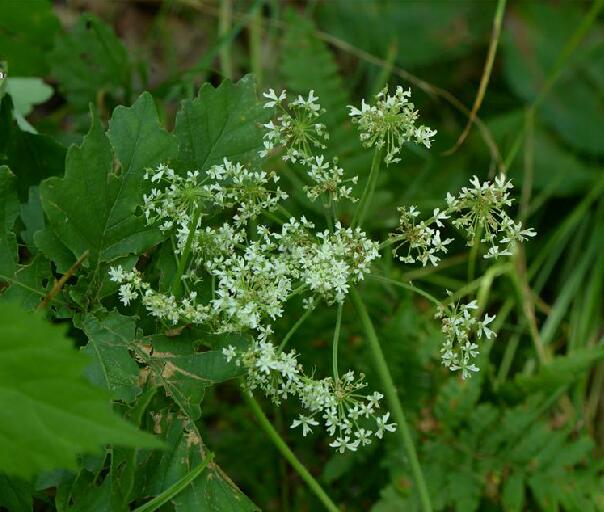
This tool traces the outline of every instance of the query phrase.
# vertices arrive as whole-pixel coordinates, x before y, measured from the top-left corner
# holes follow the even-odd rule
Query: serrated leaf
[[[17,243],[16,236],[13,231],[14,224],[19,214],[19,204],[15,188],[15,177],[7,166],[0,166],[0,279],[4,276],[12,276],[16,270],[17,260]]]
[[[84,110],[90,102],[96,103],[99,91],[108,92],[118,100],[125,100],[131,86],[131,67],[128,54],[123,44],[110,27],[93,15],[86,14],[81,16],[73,30],[58,37],[55,46],[49,56],[52,73],[58,80],[60,89],[67,97],[70,103],[77,109]]]
[[[153,98],[148,92],[144,92],[131,107],[120,106],[115,109],[109,123],[108,136],[122,167],[122,172],[131,179],[135,179],[140,183],[140,177],[146,167],[152,167],[163,162],[169,162],[177,153],[177,145],[176,138],[172,135],[167,133],[160,124]]]
[[[92,314],[87,314],[83,318],[75,320],[75,325],[83,330],[88,338],[88,344],[83,348],[83,352],[88,354],[93,363],[87,368],[85,373],[91,382],[110,391],[114,399],[131,402],[142,392],[138,382],[139,368],[129,351],[135,342],[135,322],[133,318],[124,316],[114,311],[99,318]]]
[[[220,163],[225,158],[243,163],[256,162],[257,152],[262,146],[262,133],[258,125],[267,118],[267,112],[257,101],[254,79],[250,76],[246,76],[236,83],[226,80],[216,88],[207,82],[202,86],[197,97],[192,100],[184,100],[177,115],[174,133],[178,139],[179,149],[177,167],[180,172],[195,170],[205,171],[213,165]]]
[[[27,310],[33,310],[40,302],[46,294],[46,288],[49,282],[53,279],[49,261],[41,255],[36,255],[27,265],[18,265],[16,270],[13,276],[0,276],[0,279],[5,279],[9,284],[9,286],[0,296],[1,301],[17,303],[23,308]]]
[[[159,447],[160,443],[150,435],[139,431],[113,412],[106,392],[94,387],[83,378],[82,373],[89,362],[83,354],[73,348],[71,341],[65,336],[63,328],[49,324],[40,317],[26,312],[16,305],[2,304],[0,308],[0,471],[17,476],[27,477],[44,470],[59,468],[75,468],[77,454],[99,451],[100,445],[106,443],[145,447]]]
[[[51,228],[65,246],[78,258],[88,249],[89,257],[83,264],[96,271],[101,262],[109,262],[132,253],[139,253],[160,240],[161,236],[157,230],[148,228],[143,219],[134,213],[141,199],[139,184],[135,178],[136,174],[127,172],[117,175],[113,172],[113,158],[109,142],[98,119],[94,118],[89,132],[80,146],[71,146],[67,154],[65,176],[61,178],[49,178],[40,185],[41,200]]]
[[[144,494],[158,495],[205,460],[207,453],[194,424],[185,424],[173,415],[168,415],[163,417],[162,426],[165,430],[165,440],[170,448],[160,458],[156,455],[149,459],[140,476],[147,479]],[[205,470],[179,494],[172,499],[176,512],[186,512],[196,510],[214,510],[222,512],[253,512],[259,510],[235,485],[216,463],[211,462]]]
[[[242,375],[242,370],[232,362],[228,363],[221,350],[214,350],[203,352],[195,352],[184,355],[179,355],[163,350],[158,350],[158,340],[161,344],[162,337],[153,343],[154,351],[150,357],[150,361],[161,375],[161,381],[168,395],[172,397],[186,415],[193,419],[197,419],[201,414],[200,404],[206,388],[216,384]]]

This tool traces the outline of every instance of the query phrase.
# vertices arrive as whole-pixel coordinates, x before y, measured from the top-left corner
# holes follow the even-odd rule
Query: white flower
[[[229,346],[222,349],[223,354],[225,357],[227,362],[229,362],[235,357],[237,353],[235,347],[231,345],[229,345]]]
[[[415,127],[419,114],[410,101],[411,91],[398,86],[395,91],[394,95],[389,95],[387,86],[375,96],[375,105],[369,105],[362,99],[361,109],[349,105],[351,121],[359,126],[360,140],[365,147],[375,147],[379,149],[386,147],[386,154],[384,160],[387,164],[400,162],[400,150],[405,142],[412,141],[430,148],[432,138],[437,132],[425,126]]]
[[[290,428],[294,429],[301,425],[302,425],[302,433],[305,438],[307,434],[312,433],[312,427],[320,424],[311,417],[303,416],[305,415],[301,415],[293,421]]]
[[[116,267],[110,267],[109,272],[110,280],[118,283],[122,283],[123,282],[125,278],[125,274],[121,265],[120,265]]]
[[[387,423],[391,413],[387,413],[382,416],[376,418],[377,427],[377,431],[375,432],[375,436],[382,440],[385,431],[391,432],[395,432],[397,427],[395,423]]]

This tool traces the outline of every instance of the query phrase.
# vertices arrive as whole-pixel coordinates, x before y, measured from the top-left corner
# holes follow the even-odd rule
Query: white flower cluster
[[[537,233],[532,229],[522,229],[522,222],[516,222],[506,213],[505,208],[513,203],[508,191],[514,187],[504,175],[499,175],[492,184],[488,181],[481,183],[479,179],[474,175],[470,181],[471,187],[463,187],[461,192],[456,197],[450,194],[447,195],[447,212],[459,216],[451,222],[457,228],[464,231],[468,239],[468,245],[472,245],[476,236],[481,234],[481,242],[488,242],[491,246],[484,258],[495,258],[501,255],[512,255],[513,246],[515,242],[522,242],[530,237],[534,237]]]
[[[440,260],[439,254],[447,254],[447,246],[452,242],[452,238],[443,239],[439,228],[444,227],[443,221],[448,220],[466,236],[468,245],[473,245],[477,234],[481,234],[480,241],[491,245],[484,257],[488,259],[504,255],[512,255],[514,244],[537,234],[533,229],[522,229],[522,222],[514,222],[505,209],[513,203],[508,191],[514,187],[503,175],[495,179],[494,183],[487,181],[482,184],[475,175],[470,181],[472,187],[463,187],[458,195],[447,194],[447,207],[443,212],[438,208],[434,209],[432,217],[424,221],[418,221],[419,212],[414,206],[399,208],[400,222],[397,232],[390,235],[390,242],[394,244],[396,253],[401,261],[407,263],[421,262],[425,266],[428,262],[437,267]],[[407,247],[407,254],[400,254],[401,247]]]
[[[140,297],[143,305],[152,316],[173,325],[179,323],[194,323],[198,324],[206,322],[210,317],[210,309],[208,305],[200,304],[197,300],[197,293],[193,290],[185,297],[178,300],[171,294],[166,294],[153,290],[149,284],[143,280],[140,274],[136,269],[127,272],[120,266],[110,268],[109,273],[110,280],[119,284],[118,294],[123,304],[128,305],[134,300]]]
[[[303,217],[299,221],[293,218],[282,226],[282,232],[275,236],[279,242],[279,249],[290,256],[294,276],[299,279],[313,292],[330,303],[343,301],[351,285],[361,281],[366,273],[369,273],[371,262],[379,257],[379,245],[368,238],[360,228],[344,228],[338,221],[331,233],[328,229],[313,236],[309,233],[315,226]]]
[[[306,99],[300,95],[293,101],[286,103],[287,97],[286,91],[282,91],[278,96],[272,88],[268,92],[262,94],[267,100],[264,106],[271,109],[277,107],[278,111],[276,118],[263,125],[266,130],[264,137],[264,148],[259,154],[264,157],[277,146],[286,149],[282,157],[284,161],[307,163],[313,157],[313,148],[322,150],[326,148],[325,142],[329,139],[329,135],[324,124],[317,121],[324,110],[318,102],[318,98],[311,89]]]
[[[433,222],[438,228],[443,226],[442,220],[449,218],[446,214],[438,209],[434,209],[432,218],[427,221],[423,221],[417,222],[416,219],[419,215],[419,211],[413,206],[408,208],[399,207],[400,219],[399,232],[392,237],[396,244],[394,250],[400,260],[405,263],[412,263],[419,261],[424,267],[429,261],[432,265],[437,266],[440,260],[439,253],[443,254],[447,254],[447,246],[454,240],[451,238],[447,238],[443,240],[439,229],[430,227]],[[400,254],[399,249],[406,244],[408,250],[406,255]]]
[[[322,155],[310,158],[308,175],[314,184],[311,186],[304,186],[304,190],[313,202],[322,194],[326,194],[330,201],[338,201],[343,198],[356,202],[356,198],[352,194],[352,187],[345,184],[348,183],[357,184],[358,180],[357,176],[348,179],[344,179],[344,170],[339,166],[336,158],[331,163]]]
[[[213,166],[208,172],[208,176],[215,181],[205,186],[205,190],[210,194],[215,205],[224,208],[235,207],[237,212],[233,219],[237,226],[243,226],[250,219],[257,217],[263,210],[268,211],[274,210],[279,202],[288,198],[287,194],[277,187],[274,192],[268,188],[269,183],[278,183],[279,177],[276,173],[268,173],[264,171],[250,171],[239,163],[232,163],[224,157],[223,164]]]
[[[463,379],[468,378],[472,372],[478,372],[479,368],[472,362],[480,352],[476,341],[484,337],[489,340],[497,335],[488,326],[496,317],[486,314],[483,320],[476,319],[475,313],[478,309],[478,303],[474,300],[466,304],[460,305],[456,303],[447,306],[441,305],[435,316],[441,319],[441,329],[445,340],[441,348],[441,358],[443,365],[452,371],[461,370]]]
[[[342,453],[347,450],[356,451],[360,446],[369,445],[375,437],[382,439],[384,432],[395,432],[396,424],[388,422],[390,413],[379,414],[380,401],[384,396],[378,392],[364,396],[360,391],[366,387],[363,374],[358,379],[351,370],[336,380],[330,377],[318,380],[304,374],[302,365],[298,362],[295,351],[282,352],[268,341],[260,340],[253,342],[246,351],[237,351],[232,345],[222,349],[227,361],[235,360],[236,364],[246,369],[246,387],[249,393],[259,389],[277,405],[290,396],[297,398],[304,412],[292,422],[291,428],[301,427],[303,436],[310,434],[313,428],[322,423],[332,441],[329,445]]]
[[[350,110],[349,114],[353,123],[358,125],[360,133],[360,140],[365,147],[375,147],[379,149],[386,147],[386,154],[384,160],[386,164],[400,162],[400,151],[405,142],[412,141],[430,148],[432,139],[437,132],[424,125],[415,126],[419,115],[413,104],[409,100],[411,93],[410,89],[406,90],[398,85],[394,95],[389,95],[387,86],[375,96],[375,105],[369,105],[363,98],[360,110],[353,106],[349,106]]]

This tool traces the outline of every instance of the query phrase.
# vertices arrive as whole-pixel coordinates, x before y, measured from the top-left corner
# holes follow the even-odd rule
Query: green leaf
[[[94,16],[86,14],[81,16],[72,32],[59,37],[49,57],[52,73],[58,80],[60,90],[66,95],[68,100],[76,109],[85,110],[90,102],[97,104],[97,94],[109,93],[117,100],[128,102],[131,84],[131,67],[128,54],[123,44],[110,27]]]
[[[508,25],[510,29],[503,32],[503,57],[505,77],[517,95],[527,102],[533,102],[556,67],[559,57],[564,51],[565,46],[580,23],[585,11],[579,3],[567,2],[558,6],[551,5],[546,2],[526,2],[509,12]],[[604,57],[604,32],[601,25],[596,23],[584,44],[580,46],[564,68],[557,82],[548,94],[539,109],[540,115],[568,143],[583,151],[598,155],[604,154],[604,147],[601,142],[601,135],[604,131],[604,119],[601,113],[604,100],[604,75],[601,71]]]
[[[32,186],[29,191],[28,201],[20,206],[20,217],[25,229],[21,233],[21,237],[26,244],[30,252],[34,255],[38,250],[34,242],[34,236],[37,231],[44,229],[45,225],[45,220],[39,194],[39,188],[36,186]]]
[[[30,483],[21,479],[8,477],[0,473],[0,507],[4,507],[11,512],[31,512],[33,505],[32,495],[33,489]]]
[[[3,276],[12,276],[16,270],[17,258],[17,243],[16,236],[13,231],[14,224],[19,214],[19,203],[14,186],[15,178],[7,166],[0,166],[0,279]]]
[[[85,331],[89,341],[82,351],[89,355],[93,362],[87,369],[85,373],[91,382],[110,391],[114,399],[132,402],[142,392],[138,382],[139,368],[130,353],[135,340],[135,323],[134,318],[123,316],[114,311],[100,318],[90,314],[75,319],[75,325]]]
[[[21,203],[27,201],[30,186],[38,185],[42,179],[63,173],[65,161],[65,148],[50,137],[43,135],[26,132],[21,130],[13,118],[12,98],[6,94],[1,100],[0,109],[0,164],[7,164],[17,177],[16,188]]]
[[[213,165],[220,163],[224,158],[245,163],[257,161],[257,152],[262,146],[262,134],[259,124],[267,118],[267,112],[257,101],[254,79],[247,75],[235,84],[227,79],[217,88],[207,83],[202,86],[197,97],[192,100],[184,100],[177,115],[174,133],[178,139],[179,151],[177,167],[180,172],[195,170],[205,171]]]
[[[194,352],[186,354],[177,354],[173,352],[172,346],[177,342],[174,338],[170,339],[159,336],[152,340],[153,351],[149,357],[151,364],[161,376],[161,381],[167,393],[181,408],[183,412],[193,419],[199,418],[201,414],[200,404],[206,388],[241,375],[243,371],[232,362],[227,362],[221,350],[214,350],[203,352]]]
[[[591,347],[589,348],[579,349],[564,356],[560,356],[555,358],[546,365],[542,366],[538,373],[534,375],[528,375],[518,374],[514,381],[526,394],[535,393],[539,391],[552,391],[564,385],[571,383],[585,375],[585,372],[595,363],[604,357],[604,347]]]
[[[59,468],[75,468],[77,454],[99,451],[100,446],[105,443],[153,448],[160,446],[159,442],[148,434],[141,432],[114,413],[106,393],[87,382],[82,375],[88,363],[86,356],[73,348],[70,340],[65,336],[63,328],[49,324],[40,317],[23,311],[17,305],[1,304],[0,309],[0,470],[10,475],[29,477],[41,471]]]
[[[176,138],[172,135],[167,133],[160,124],[153,98],[148,92],[144,92],[131,107],[120,106],[116,108],[109,123],[108,136],[122,167],[122,173],[139,182],[145,168],[155,166],[160,163],[170,161],[177,153],[177,145]]]
[[[43,103],[53,96],[53,89],[40,78],[30,77],[9,77],[6,82],[6,90],[13,98],[15,110],[25,117],[30,114],[34,105]]]
[[[27,310],[34,310],[46,294],[46,289],[49,282],[53,279],[49,261],[41,255],[36,255],[27,265],[18,265],[14,275],[10,276],[6,275],[0,275],[0,279],[4,280],[10,285],[0,296],[1,301],[18,303],[23,308]]]
[[[71,146],[67,152],[65,177],[47,179],[41,184],[40,191],[41,200],[51,228],[65,246],[78,258],[87,250],[91,253],[84,264],[96,272],[101,262],[109,262],[132,253],[138,254],[161,239],[159,232],[146,226],[144,219],[136,215],[135,211],[141,200],[138,172],[124,172],[117,176],[113,171],[113,157],[110,144],[98,119],[94,118],[89,132],[80,146]]]
[[[146,479],[144,494],[158,495],[173,485],[204,461],[208,455],[207,451],[194,424],[189,424],[171,415],[164,415],[161,425],[165,432],[165,440],[170,448],[160,456],[154,453],[141,472],[141,477]],[[204,471],[172,500],[176,511],[180,512],[214,510],[222,512],[253,512],[259,510],[235,485],[213,460]]]
[[[33,2],[24,2],[14,1],[0,2],[0,56],[8,61],[8,68],[10,73],[17,76],[42,76],[48,71],[47,55],[49,50],[52,46],[54,37],[60,28],[59,22],[53,11],[52,2],[45,0],[37,0]]]
[[[506,512],[519,512],[523,510],[524,502],[524,475],[520,472],[513,472],[506,480],[503,486],[502,499],[502,504]]]

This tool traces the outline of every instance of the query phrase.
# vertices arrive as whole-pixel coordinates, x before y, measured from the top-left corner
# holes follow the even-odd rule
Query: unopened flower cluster
[[[389,413],[380,413],[380,402],[383,397],[381,393],[362,394],[362,390],[367,387],[362,374],[357,378],[352,370],[337,379],[330,377],[318,379],[305,375],[302,366],[298,361],[295,351],[281,351],[269,341],[255,341],[247,350],[238,351],[232,345],[222,349],[227,361],[234,359],[237,365],[246,369],[246,386],[248,393],[259,389],[277,405],[289,397],[297,399],[303,412],[291,423],[291,428],[301,428],[304,437],[312,432],[313,428],[321,425],[332,439],[330,446],[342,453],[346,451],[355,451],[361,446],[369,445],[374,438],[381,439],[386,431],[392,432],[396,431],[396,424],[389,422]]]
[[[484,337],[488,340],[495,337],[495,333],[488,327],[496,317],[486,314],[482,320],[476,317],[478,303],[474,300],[466,304],[453,304],[440,306],[435,317],[441,319],[442,329],[445,339],[441,349],[441,358],[443,365],[453,371],[461,370],[462,378],[467,379],[473,371],[478,373],[479,369],[474,362],[479,352],[479,347],[476,341]]]
[[[533,229],[523,229],[522,222],[514,222],[505,209],[513,204],[509,192],[514,185],[502,175],[495,179],[493,183],[489,181],[482,182],[474,175],[470,181],[470,187],[464,187],[457,196],[447,193],[445,210],[434,209],[432,217],[426,220],[418,220],[420,213],[415,206],[399,208],[400,222],[398,230],[389,237],[400,260],[405,263],[421,262],[424,267],[429,263],[437,267],[442,255],[447,254],[447,247],[454,239],[444,238],[439,229],[444,227],[444,221],[448,221],[464,235],[469,246],[474,245],[477,236],[481,242],[489,244],[488,252],[484,255],[485,259],[496,258],[500,256],[508,256],[513,254],[514,245],[536,235]]]
[[[397,86],[394,95],[389,95],[387,86],[375,96],[375,104],[371,105],[362,100],[361,109],[349,105],[349,113],[353,123],[357,124],[360,132],[360,140],[365,147],[385,148],[386,153],[384,160],[386,164],[401,162],[400,153],[403,146],[406,142],[412,141],[430,148],[432,139],[438,132],[424,125],[416,126],[419,114],[414,105],[409,99],[411,95],[411,89],[406,90],[401,86]]]

